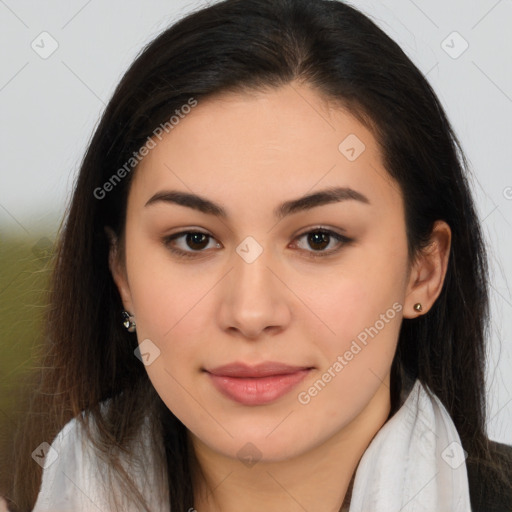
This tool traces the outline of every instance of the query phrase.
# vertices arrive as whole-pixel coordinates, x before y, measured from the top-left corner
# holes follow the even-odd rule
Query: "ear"
[[[119,242],[117,236],[109,226],[105,226],[104,229],[106,235],[109,241],[109,268],[122,300],[125,310],[133,313],[132,301],[125,268],[124,264],[119,260],[118,253],[118,244]]]
[[[411,271],[406,292],[406,297],[404,307],[404,318],[415,318],[426,313],[430,309],[441,292],[446,274],[448,264],[451,245],[451,230],[449,226],[446,222],[438,220],[434,224],[429,244],[421,253],[416,260]],[[416,311],[413,306],[419,302],[422,306],[421,312]]]

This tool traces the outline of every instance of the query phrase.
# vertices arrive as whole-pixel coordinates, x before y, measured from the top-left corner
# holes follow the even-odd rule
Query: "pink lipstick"
[[[265,362],[252,366],[242,363],[233,363],[208,370],[206,370],[214,386],[225,396],[239,403],[246,405],[262,405],[270,403],[285,395],[303,380],[312,368],[303,366],[292,366],[276,362]]]

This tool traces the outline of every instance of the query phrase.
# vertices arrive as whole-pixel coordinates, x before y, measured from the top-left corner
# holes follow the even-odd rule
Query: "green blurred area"
[[[40,333],[47,295],[47,290],[54,239],[53,235],[42,234],[29,236],[2,235],[0,231],[0,406],[0,449],[5,455],[10,440],[15,433],[17,421],[24,412],[21,389],[27,375],[38,365],[37,356],[41,341]]]

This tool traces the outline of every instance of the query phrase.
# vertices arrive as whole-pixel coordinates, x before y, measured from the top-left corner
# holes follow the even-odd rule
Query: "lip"
[[[263,405],[273,402],[288,393],[306,377],[312,367],[287,365],[279,362],[265,362],[252,366],[238,362],[222,366],[206,371],[217,390],[227,397],[239,403],[246,405]]]

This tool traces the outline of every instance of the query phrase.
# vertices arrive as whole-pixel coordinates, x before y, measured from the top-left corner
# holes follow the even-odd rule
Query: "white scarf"
[[[450,417],[437,397],[431,398],[417,380],[408,397],[398,411],[377,433],[364,453],[356,471],[349,512],[470,512],[469,489],[464,455],[458,434]],[[33,512],[82,511],[106,512],[111,509],[106,496],[100,491],[105,481],[106,468],[97,458],[78,427],[76,420],[72,420],[59,434],[52,445],[57,458],[43,473],[43,485]],[[147,498],[153,511],[165,511],[167,500],[158,497],[155,491],[159,486],[154,476],[154,463],[150,459],[139,472],[141,486],[147,493]],[[126,512],[135,510],[133,504],[126,503],[123,508]],[[150,456],[152,452],[148,449],[142,452]],[[143,436],[144,443],[149,441]],[[112,488],[108,494],[113,494]]]
[[[360,460],[355,476],[349,512],[470,512],[471,508],[465,455],[460,439],[453,422],[445,408],[436,396],[430,397],[418,379],[403,405],[389,421],[378,431]]]

